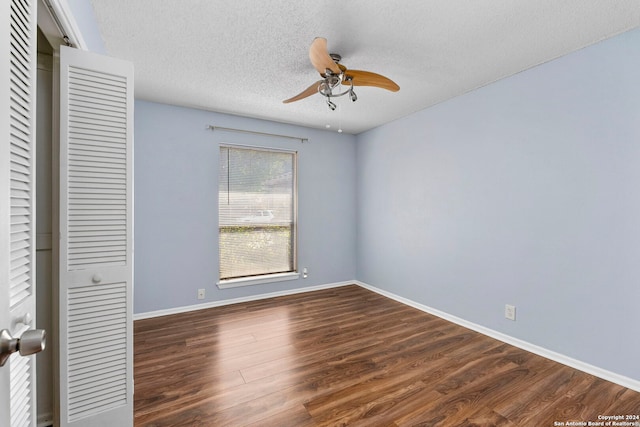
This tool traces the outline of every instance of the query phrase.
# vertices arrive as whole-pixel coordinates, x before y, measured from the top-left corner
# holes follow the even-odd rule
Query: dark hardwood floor
[[[599,415],[640,415],[640,393],[603,380],[527,352],[404,305],[354,285],[350,286],[135,321],[135,426],[477,426],[552,426],[569,421],[597,422]]]

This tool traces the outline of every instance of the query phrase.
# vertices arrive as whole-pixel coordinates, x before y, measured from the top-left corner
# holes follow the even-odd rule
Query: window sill
[[[223,289],[269,283],[299,279],[300,274],[297,272],[291,272],[289,273],[285,273],[273,274],[237,279],[221,280],[216,283],[218,288]]]

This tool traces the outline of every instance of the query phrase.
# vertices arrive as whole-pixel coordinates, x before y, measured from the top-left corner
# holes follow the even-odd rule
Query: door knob
[[[37,353],[45,349],[46,343],[46,334],[45,330],[38,329],[28,330],[23,333],[20,338],[13,338],[7,329],[3,329],[0,333],[0,366],[4,366],[4,365],[11,354],[17,351],[23,356],[25,356]]]

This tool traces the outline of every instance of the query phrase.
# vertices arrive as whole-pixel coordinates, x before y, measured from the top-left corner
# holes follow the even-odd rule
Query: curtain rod
[[[234,132],[243,133],[254,134],[258,135],[269,136],[287,138],[291,139],[300,140],[301,143],[308,142],[309,140],[308,138],[277,134],[261,132],[232,128],[224,127],[209,125],[208,129],[214,130],[218,130]]]

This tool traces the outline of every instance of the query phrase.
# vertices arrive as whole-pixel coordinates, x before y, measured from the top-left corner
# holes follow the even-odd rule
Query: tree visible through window
[[[220,280],[225,280],[290,272],[295,271],[296,213],[295,205],[296,175],[296,154],[291,152],[239,147],[221,146],[220,151],[219,176],[219,226]]]

